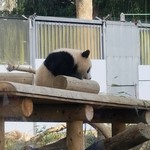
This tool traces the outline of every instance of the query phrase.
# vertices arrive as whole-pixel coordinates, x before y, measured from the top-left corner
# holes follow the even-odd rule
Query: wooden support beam
[[[127,150],[136,146],[143,143],[144,142],[150,140],[150,125],[145,124],[141,123],[137,124],[139,125],[134,125],[130,126],[125,130],[116,135],[111,138],[106,139],[101,141],[99,141],[95,143],[86,149],[87,150],[96,150],[100,149],[105,150]]]
[[[5,131],[4,126],[4,118],[2,117],[0,117],[0,150],[4,150],[4,146],[5,142],[4,143],[5,139],[5,136],[4,135]]]
[[[69,90],[76,91],[84,92],[93,93],[99,93],[100,89],[100,88],[99,84],[95,81],[91,80],[84,80],[86,79],[80,80],[76,78],[66,76],[58,75],[60,76],[56,76],[53,83],[53,87],[56,88]]]
[[[28,84],[32,85],[33,81],[33,79],[34,75],[30,73],[0,73],[0,81],[8,81],[20,83]]]
[[[75,121],[71,122],[67,122],[67,149],[70,150],[84,150],[83,137],[83,122],[81,121]]]
[[[3,96],[5,97],[1,97],[0,100],[1,100],[0,103],[0,117],[24,117],[22,116],[28,117],[32,114],[33,110],[33,104],[31,99],[25,98],[20,99],[15,97],[10,97],[6,95]]]
[[[100,123],[111,123],[115,121],[117,121],[121,123],[140,123],[138,122],[148,123],[149,125],[150,121],[150,110],[138,110],[138,111],[135,109],[95,109],[94,112],[94,116],[91,122]]]
[[[30,117],[26,118],[29,121],[34,121],[39,122],[37,121],[44,122],[50,121],[57,122],[75,121],[91,121],[93,117],[94,112],[93,111],[93,107],[88,105],[78,105],[56,104],[50,105],[36,104],[35,103],[33,112]]]

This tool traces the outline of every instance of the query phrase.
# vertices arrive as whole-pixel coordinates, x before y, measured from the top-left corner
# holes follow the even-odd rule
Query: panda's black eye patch
[[[91,66],[87,71],[87,73],[89,73],[91,69]]]

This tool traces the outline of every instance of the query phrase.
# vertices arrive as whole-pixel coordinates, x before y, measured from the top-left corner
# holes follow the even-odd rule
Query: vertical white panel
[[[141,99],[150,100],[150,66],[148,65],[140,65],[139,68],[139,98]]]
[[[129,23],[115,22],[108,22],[106,26],[105,33],[105,52],[106,63],[107,77],[107,89],[108,93],[119,95],[135,97],[138,96],[138,66],[140,63],[140,56],[139,35],[139,31],[138,27],[133,24]]]

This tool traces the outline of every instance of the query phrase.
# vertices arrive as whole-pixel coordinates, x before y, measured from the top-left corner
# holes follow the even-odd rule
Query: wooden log
[[[40,121],[45,122],[49,121],[58,122],[75,121],[91,121],[93,117],[94,111],[93,112],[93,107],[88,105],[77,105],[57,104],[49,105],[39,104],[34,104],[34,110],[30,117],[27,118],[28,121],[36,121],[36,122]]]
[[[53,87],[56,88],[69,90],[76,91],[84,92],[93,93],[99,93],[100,89],[100,88],[99,84],[95,81],[91,80],[84,80],[86,79],[80,80],[76,78],[66,76],[58,75],[60,76],[56,76],[53,83]]]
[[[132,148],[150,139],[150,125],[144,124],[145,123],[140,123],[137,125],[129,126],[128,129],[127,129],[124,131],[111,138],[105,140],[105,146],[107,150],[126,150],[130,148]]]
[[[16,70],[17,71],[21,71],[30,73],[34,73],[35,75],[36,72],[37,71],[29,66],[28,67],[26,66],[19,65],[11,64],[9,63],[7,67],[8,72],[9,71],[12,71]]]
[[[150,140],[150,125],[145,124],[141,123],[137,124],[139,125],[134,125],[130,126],[124,131],[116,135],[111,138],[106,139],[102,141],[99,141],[95,143],[86,149],[87,150],[94,150],[98,149],[105,150],[127,150],[136,146],[143,143],[144,142]]]
[[[90,123],[92,122],[88,123],[94,128],[106,138],[108,138],[112,137],[111,128],[107,126],[103,123]]]
[[[84,149],[83,142],[83,122],[81,121],[74,121],[72,122],[67,122],[67,149],[70,150],[82,150]]]
[[[104,123],[111,123],[115,121],[117,121],[121,123],[140,123],[138,122],[148,123],[149,125],[150,121],[150,110],[138,110],[138,111],[135,109],[98,109],[94,110],[94,116],[91,122]]]
[[[33,105],[32,100],[27,98],[19,99],[15,97],[10,97],[6,95],[5,97],[4,95],[4,97],[0,99],[1,100],[0,105],[0,117],[21,117],[25,116],[23,117],[28,117],[32,114],[33,110]]]
[[[4,118],[2,117],[0,117],[0,150],[4,150],[4,146],[5,142],[4,143],[5,139],[4,134],[5,133],[4,124]]]
[[[9,81],[21,83],[28,84],[32,85],[33,79],[33,74],[29,73],[0,73],[0,81]]]

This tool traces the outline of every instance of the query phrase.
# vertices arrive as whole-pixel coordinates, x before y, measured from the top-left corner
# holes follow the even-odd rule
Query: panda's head
[[[83,79],[89,79],[90,81],[91,77],[91,68],[92,66],[90,58],[89,59],[90,51],[88,50],[85,51],[80,53],[80,57],[78,57],[76,64],[77,62],[77,70],[81,75]]]

